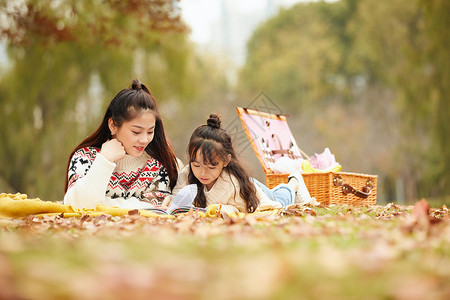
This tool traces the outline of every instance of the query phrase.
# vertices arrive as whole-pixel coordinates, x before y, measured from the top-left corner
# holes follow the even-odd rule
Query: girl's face
[[[155,128],[156,118],[153,112],[149,110],[145,110],[137,115],[136,117],[129,121],[125,121],[120,127],[114,125],[111,118],[109,121],[109,128],[116,139],[121,142],[127,154],[136,157],[141,156],[148,144],[153,140]]]
[[[205,165],[201,149],[199,149],[196,154],[195,159],[190,163],[191,169],[194,175],[207,189],[209,191],[213,186],[222,172],[223,168],[227,166],[229,162],[224,162],[219,160],[218,165],[213,165],[210,163]]]

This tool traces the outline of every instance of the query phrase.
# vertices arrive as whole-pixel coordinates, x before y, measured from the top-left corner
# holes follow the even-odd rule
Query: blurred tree
[[[157,38],[156,32],[184,32],[186,28],[180,17],[177,0],[104,0],[92,1],[56,0],[26,0],[22,1],[7,1],[0,3],[4,22],[0,32],[8,41],[12,45],[22,45],[36,42],[42,45],[51,45],[59,42],[70,41],[88,47],[94,45],[115,45],[140,46],[143,39],[149,42]]]
[[[368,85],[360,69],[351,68],[351,63],[354,59],[348,49],[352,48],[354,37],[346,30],[357,9],[357,1],[350,0],[333,3],[300,3],[290,9],[283,11],[258,29],[248,43],[248,60],[241,73],[240,92],[264,90],[289,114],[297,116],[289,121],[292,130],[297,136],[300,147],[308,153],[321,152],[326,147],[330,147],[346,170],[357,170],[361,172],[376,172],[380,161],[384,160],[394,144],[393,137],[398,133],[389,131],[386,120],[383,116],[390,98],[389,92]],[[396,119],[395,112],[385,116],[391,121]],[[386,100],[378,101],[379,95],[388,96]],[[392,162],[385,161],[386,168],[390,168]]]
[[[421,196],[448,193],[448,146],[448,127],[445,123],[449,115],[448,94],[449,65],[448,42],[448,1],[414,1],[402,0],[387,2],[372,0],[342,0],[334,3],[301,3],[280,13],[257,29],[247,45],[248,53],[247,61],[241,72],[239,90],[242,94],[264,90],[288,113],[299,117],[289,121],[295,134],[300,135],[299,144],[306,152],[318,152],[329,146],[346,170],[378,173],[383,180],[385,176],[405,181],[406,197],[411,200]]]
[[[349,27],[355,38],[355,44],[351,52],[360,59],[354,61],[354,65],[359,64],[359,69],[364,72],[366,78],[371,82],[392,90],[395,95],[395,106],[398,110],[400,119],[399,128],[401,137],[394,153],[398,171],[395,175],[402,178],[405,182],[406,197],[412,199],[422,196],[449,194],[450,174],[447,169],[449,163],[448,132],[447,120],[449,113],[448,95],[449,63],[450,56],[447,50],[449,39],[448,27],[450,22],[446,16],[450,13],[449,1],[409,1],[405,0],[393,1],[380,5],[379,1],[365,0],[359,3],[358,12]]]
[[[126,87],[136,75],[147,84],[158,99],[174,99],[182,100],[194,93],[196,85],[188,82],[190,69],[189,61],[191,52],[185,37],[187,30],[179,15],[177,1],[136,0],[62,1],[34,0],[0,2],[0,38],[7,41],[9,68],[0,78],[0,106],[3,116],[0,120],[0,138],[2,142],[0,149],[0,176],[5,186],[1,192],[22,192],[48,200],[62,200],[64,175],[69,152],[81,138],[98,126],[100,115],[104,113],[105,106],[120,89]]]
[[[426,64],[421,66],[424,74],[431,73],[428,80],[433,84],[422,87],[425,93],[424,98],[419,101],[429,101],[433,103],[432,120],[433,136],[436,142],[436,147],[432,149],[437,155],[435,162],[436,171],[431,178],[431,188],[437,187],[437,192],[444,191],[445,195],[450,195],[450,128],[449,124],[450,108],[450,54],[448,50],[450,47],[450,10],[450,2],[445,0],[436,0],[430,1],[422,0],[418,3],[424,12],[424,34],[426,38],[426,47],[424,53]]]
[[[272,96],[290,107],[306,107],[313,104],[322,99],[333,96],[336,89],[333,76],[338,73],[339,68],[342,63],[342,46],[336,31],[340,29],[329,21],[333,13],[333,8],[325,3],[299,4],[291,9],[281,11],[280,14],[257,29],[248,43],[248,56],[246,64],[242,70],[239,83],[242,88],[255,91],[268,90]],[[334,52],[329,49],[336,49]]]
[[[191,73],[188,78],[187,84],[196,86],[195,91],[186,96],[190,100],[174,103],[169,103],[169,105],[161,107],[161,113],[165,115],[165,125],[170,131],[175,138],[173,142],[175,150],[180,159],[185,163],[187,162],[186,150],[190,136],[194,129],[201,124],[205,124],[208,117],[211,113],[218,113],[226,120],[231,120],[236,116],[224,116],[222,112],[230,112],[235,113],[234,109],[230,109],[233,93],[225,72],[230,66],[231,62],[218,58],[206,53],[198,53],[187,62],[190,66],[190,68],[196,71]]]

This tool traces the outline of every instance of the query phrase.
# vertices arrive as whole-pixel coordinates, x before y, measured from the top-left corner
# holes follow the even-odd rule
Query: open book
[[[145,209],[146,210],[154,212],[158,214],[178,215],[179,214],[186,213],[190,211],[197,211],[206,212],[206,208],[202,208],[194,207],[193,204],[194,200],[197,194],[197,184],[191,184],[182,188],[177,194],[172,201],[170,207],[166,210],[158,207]]]
[[[182,207],[178,207],[171,210],[168,209],[166,210],[160,207],[148,208],[142,210],[146,210],[149,211],[162,215],[177,215],[190,212],[190,211],[199,212],[206,212],[206,208],[200,208],[192,206],[180,206]]]

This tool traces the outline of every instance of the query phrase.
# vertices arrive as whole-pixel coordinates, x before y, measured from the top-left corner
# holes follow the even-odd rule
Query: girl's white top
[[[217,180],[209,191],[204,186],[204,191],[206,198],[207,205],[214,204],[233,205],[241,212],[246,213],[246,207],[244,199],[240,196],[240,186],[236,177],[230,174],[224,169]],[[280,208],[282,207],[281,203],[269,199],[262,189],[257,185],[256,186],[253,182],[249,183],[255,185],[257,196],[260,201],[257,211],[275,208]],[[173,191],[174,196],[184,187],[188,185],[189,163],[181,171],[179,174],[177,184]],[[169,205],[168,201],[164,204]]]

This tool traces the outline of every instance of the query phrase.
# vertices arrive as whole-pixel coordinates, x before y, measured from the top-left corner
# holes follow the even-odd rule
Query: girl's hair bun
[[[221,125],[221,121],[219,117],[215,114],[211,114],[208,119],[207,121],[207,125],[214,128],[220,129]]]
[[[142,88],[142,84],[138,79],[134,79],[132,82],[132,86],[131,86],[133,90],[141,90]]]

